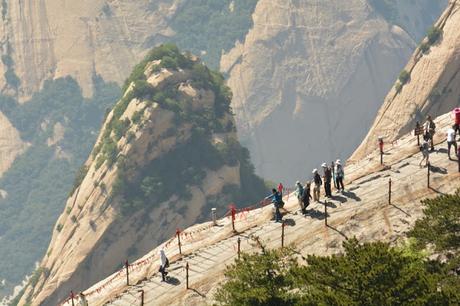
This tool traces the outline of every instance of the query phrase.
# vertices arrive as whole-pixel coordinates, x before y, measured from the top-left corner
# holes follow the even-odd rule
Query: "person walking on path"
[[[282,202],[282,197],[280,193],[280,192],[273,188],[272,190],[272,194],[266,197],[265,199],[270,200],[270,198],[273,204],[274,204],[275,210],[275,222],[282,222],[282,216],[280,210],[280,208],[282,208],[284,204],[283,200]]]
[[[79,295],[79,306],[88,306],[88,302],[84,293],[82,292],[80,292]]]
[[[451,147],[454,146],[454,151],[456,154],[457,150],[456,135],[455,126],[451,126],[447,131],[447,144],[448,156],[449,160],[451,160],[451,156],[450,151],[451,153]]]
[[[327,165],[326,163],[323,163],[322,166],[324,172],[324,176],[323,177],[325,193],[326,197],[332,197],[331,190],[331,185],[332,175],[331,170]]]
[[[340,160],[337,160],[335,164],[336,164],[335,174],[336,176],[336,184],[338,187],[338,191],[344,191],[344,186],[343,182],[344,176],[344,170]]]
[[[420,149],[422,153],[422,158],[419,164],[420,167],[422,167],[422,163],[425,159],[426,160],[425,164],[424,168],[425,167],[428,165],[429,159],[429,145],[427,140],[424,140],[421,146],[420,145]]]
[[[284,187],[282,183],[280,182],[277,188],[278,188],[278,191],[281,196],[282,198],[283,196],[283,191]]]
[[[299,208],[300,206],[300,211],[303,211],[303,204],[302,199],[304,191],[304,189],[302,185],[298,180],[296,183],[296,189],[295,193],[298,200]]]
[[[322,180],[320,175],[319,174],[317,169],[314,169],[313,171],[314,177],[313,182],[314,180],[313,197],[313,198],[315,202],[319,202],[320,198],[320,189],[322,184]]]
[[[336,190],[339,190],[338,185],[337,187],[336,174],[335,169],[336,169],[334,161],[331,162],[332,179],[334,186]]]
[[[434,122],[431,117],[432,116],[428,116],[424,126],[424,139],[430,142],[431,147],[431,151],[434,151],[434,143],[433,138],[435,133],[436,127],[435,123]]]
[[[159,253],[160,253],[160,265],[159,272],[161,272],[162,277],[162,281],[164,282],[166,281],[166,277],[168,273],[166,270],[167,267],[169,267],[169,259],[166,257],[165,252],[162,248]]]
[[[312,199],[312,197],[310,193],[310,189],[311,183],[307,181],[306,185],[303,190],[302,201],[303,206],[302,208],[302,212],[304,215],[307,214],[307,210],[306,210],[310,203],[310,199]]]

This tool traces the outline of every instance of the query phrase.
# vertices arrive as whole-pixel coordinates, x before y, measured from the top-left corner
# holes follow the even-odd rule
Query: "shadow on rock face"
[[[296,224],[296,223],[293,219],[289,218],[290,219],[285,219],[284,222],[285,225],[288,226],[295,226]]]
[[[431,165],[430,166],[430,171],[434,173],[445,174],[447,174],[448,173],[446,168],[439,167]]]
[[[180,280],[174,277],[170,276],[168,276],[166,280],[166,283],[172,285],[177,286],[181,284]]]
[[[332,200],[337,201],[341,203],[344,203],[348,201],[349,200],[345,197],[338,195],[334,195],[333,197],[332,195]]]
[[[354,192],[348,191],[344,191],[343,194],[345,196],[348,198],[349,198],[358,202],[361,201],[361,198],[357,196]]]
[[[324,220],[325,219],[325,215],[324,212],[318,210],[312,209],[310,210],[308,210],[306,215],[311,217],[312,218],[320,220]],[[329,217],[330,215],[328,214],[327,216]]]

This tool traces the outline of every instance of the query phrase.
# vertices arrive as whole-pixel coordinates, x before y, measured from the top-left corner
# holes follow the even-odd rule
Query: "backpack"
[[[170,266],[169,260],[170,259],[166,258],[165,266],[166,268]]]

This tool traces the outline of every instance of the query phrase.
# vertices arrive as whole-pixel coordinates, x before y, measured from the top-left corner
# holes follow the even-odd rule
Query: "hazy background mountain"
[[[254,25],[246,36],[244,43],[237,43],[236,47],[224,55],[221,61],[221,69],[229,75],[228,83],[234,92],[233,108],[241,141],[249,147],[258,173],[267,178],[285,181],[291,184],[298,178],[309,177],[312,169],[338,158],[345,160],[362,140],[384,98],[420,40],[445,6],[446,1],[365,1],[359,0],[301,1],[259,0],[253,16]]]
[[[229,78],[228,83],[234,93],[233,109],[236,115],[239,136],[249,147],[258,172],[267,178],[290,180],[306,176],[312,166],[326,158],[346,157],[362,139],[385,95],[421,38],[446,4],[446,0],[307,1],[223,0],[141,0],[23,1],[3,0],[1,4],[2,12],[0,27],[1,50],[0,85],[2,96],[0,100],[0,258],[0,276],[2,292],[6,293],[28,273],[33,271],[35,262],[45,253],[55,222],[73,185],[75,174],[87,157],[95,141],[105,113],[120,97],[120,86],[135,64],[140,61],[150,48],[166,41],[173,41],[184,49],[200,55],[212,68],[222,69]]]

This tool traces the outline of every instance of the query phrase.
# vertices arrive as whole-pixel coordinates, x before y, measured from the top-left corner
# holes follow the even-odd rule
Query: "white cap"
[[[320,166],[325,167],[327,167],[327,165],[328,164],[324,163]]]
[[[296,181],[296,184],[300,184],[300,182],[298,181]]]
[[[317,173],[319,171],[315,168],[312,172],[313,173]]]
[[[341,160],[339,159],[337,159],[336,163],[339,164],[341,163]]]

